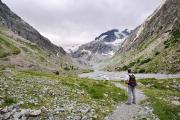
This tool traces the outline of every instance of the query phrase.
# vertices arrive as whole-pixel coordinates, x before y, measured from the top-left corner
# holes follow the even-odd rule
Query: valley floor
[[[128,106],[129,105],[124,104],[127,99],[126,89],[126,85],[121,81],[119,81],[123,79],[124,71],[121,75],[121,77],[115,76],[119,73],[97,72],[89,73],[78,75],[81,77],[88,77],[90,78],[69,77],[65,77],[46,72],[30,71],[2,70],[0,72],[0,119],[9,119],[26,120],[39,119],[72,120],[128,120],[126,119],[132,120],[157,119],[168,120],[172,119],[174,120],[178,120],[180,111],[180,96],[179,92],[180,90],[180,78],[178,78],[179,74],[175,75],[171,75],[166,79],[162,79],[148,78],[138,79],[137,100],[137,104]],[[145,74],[142,76],[146,76]],[[97,79],[99,80],[92,80]]]
[[[55,73],[50,73],[34,71],[18,71],[8,69],[10,70],[1,70],[0,73],[0,119],[6,120],[7,119],[24,120],[28,119],[29,120],[39,119],[60,120],[87,120],[92,119],[103,120],[106,115],[111,112],[114,106],[118,103],[126,100],[127,96],[124,90],[118,88],[111,83],[107,81],[98,81],[90,79],[74,77],[64,77],[53,74]]]
[[[105,118],[105,120],[144,120],[148,119],[157,120],[179,120],[180,116],[180,93],[179,95],[180,89],[180,74],[173,74],[169,75],[163,74],[136,74],[136,75],[138,79],[138,88],[136,92],[137,100],[138,104],[129,106],[123,103],[119,104],[110,115]],[[126,90],[126,85],[122,81],[126,73],[124,72],[108,72],[98,71],[100,72],[96,72],[84,74],[80,75],[80,77],[84,77],[102,80],[104,79],[112,81],[116,86]],[[155,78],[160,78],[158,79]]]

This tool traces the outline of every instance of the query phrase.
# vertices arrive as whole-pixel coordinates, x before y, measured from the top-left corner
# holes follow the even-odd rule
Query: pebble
[[[180,102],[178,101],[171,101],[171,103],[178,106],[179,104],[180,106]]]
[[[87,116],[83,116],[81,120],[88,120],[88,117]]]
[[[31,110],[29,114],[29,115],[34,117],[40,115],[41,114],[41,110]]]
[[[80,116],[76,116],[72,119],[75,120],[81,120],[81,117]]]
[[[3,115],[3,119],[5,120],[9,118],[11,115],[11,113],[7,112],[9,113],[6,113]]]
[[[65,109],[61,108],[57,108],[53,111],[56,113],[65,112]]]
[[[8,107],[6,106],[5,108],[1,110],[1,112],[6,113],[8,112]]]

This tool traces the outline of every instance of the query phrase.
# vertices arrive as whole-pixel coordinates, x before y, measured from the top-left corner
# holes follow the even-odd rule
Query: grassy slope
[[[110,83],[106,81],[97,81],[88,79],[84,79],[71,77],[60,77],[50,73],[41,72],[35,71],[37,72],[29,71],[23,71],[21,72],[14,72],[13,77],[5,78],[0,76],[0,99],[4,99],[4,102],[0,104],[0,107],[4,107],[15,103],[24,102],[21,106],[23,108],[34,108],[38,109],[44,106],[49,109],[54,109],[53,106],[59,106],[64,107],[69,102],[75,103],[74,108],[85,105],[89,106],[94,110],[97,115],[97,119],[100,120],[112,110],[113,105],[119,102],[124,101],[127,97],[124,91],[116,87]],[[64,116],[74,114],[72,111],[66,111]],[[37,105],[28,101],[31,99],[37,100]],[[63,115],[59,114],[61,118]],[[47,92],[46,90],[47,87]]]
[[[76,75],[79,73],[91,72],[91,70],[83,69],[79,69],[77,65],[72,62],[70,57],[66,56],[63,55],[63,56],[58,57],[50,52],[48,51],[43,50],[37,46],[37,45],[18,36],[14,34],[10,31],[0,26],[0,69],[4,69],[8,67],[17,68],[22,66],[22,69],[37,69],[45,71],[59,71],[60,74],[67,75],[75,76]],[[18,64],[19,62],[20,64],[20,65]]]
[[[139,81],[144,85],[142,88],[146,96],[148,97],[145,103],[147,102],[153,107],[154,111],[154,113],[158,115],[158,117],[162,120],[179,120],[180,116],[180,105],[175,105],[173,101],[177,101],[180,102],[179,100],[180,98],[180,87],[179,89],[180,83],[180,78],[176,79],[165,79],[161,80],[151,79],[143,79]]]
[[[158,37],[150,38],[145,42],[139,45],[139,47],[132,51],[127,52],[115,57],[110,61],[110,65],[108,66],[107,66],[106,70],[112,71],[113,70],[121,71],[123,70],[127,70],[127,68],[131,68],[134,69],[135,72],[161,72],[174,73],[179,72],[179,68],[178,67],[180,64],[179,60],[180,58],[180,48],[179,50],[180,42],[180,30],[175,30],[170,34],[168,39],[160,38],[163,40],[157,40],[159,39]]]
[[[15,46],[10,42],[9,42],[8,38],[1,34],[0,35],[0,58],[7,57],[5,56],[14,55],[12,54],[16,55],[20,53],[20,49]]]

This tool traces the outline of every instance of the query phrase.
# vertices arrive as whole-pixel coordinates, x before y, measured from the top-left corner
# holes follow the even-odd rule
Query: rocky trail
[[[137,89],[136,92],[136,100],[137,104],[127,105],[124,103],[120,103],[115,109],[112,114],[111,114],[104,119],[107,120],[131,120],[143,118],[149,118],[153,116],[154,116],[155,119],[155,115],[153,115],[152,110],[153,109],[146,106],[139,105],[141,101],[145,100],[145,96],[146,97],[143,93],[143,92]],[[114,82],[115,86],[126,90],[126,87],[125,87],[119,83]],[[156,119],[158,119],[157,117]]]
[[[105,120],[126,120],[147,119],[147,118],[155,120],[159,120],[159,118],[155,115],[153,113],[153,109],[149,106],[145,104],[141,105],[140,103],[144,100],[146,99],[146,97],[142,91],[138,89],[136,89],[136,100],[137,104],[127,105],[124,103],[119,103],[119,105],[117,105],[112,113],[105,118]],[[82,77],[91,78],[93,79],[100,80],[122,80],[124,77],[126,73],[124,72],[111,72],[95,71],[97,72],[82,74],[78,76]],[[180,77],[180,74],[174,74],[176,75],[170,74],[136,74],[137,79],[144,78],[154,78],[158,79],[171,78],[176,78]],[[112,82],[114,83],[116,87],[123,88],[121,89],[127,90],[127,88],[121,84],[117,82]]]

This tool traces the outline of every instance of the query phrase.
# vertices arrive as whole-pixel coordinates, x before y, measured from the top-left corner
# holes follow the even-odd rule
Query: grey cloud
[[[4,3],[8,4],[9,7],[26,21],[36,28],[47,37],[55,44],[63,46],[68,44],[81,43],[85,43],[92,40],[101,33],[107,30],[115,28],[122,29],[127,28],[132,29],[141,24],[146,18],[149,15],[157,8],[160,3],[160,0],[3,0]]]

